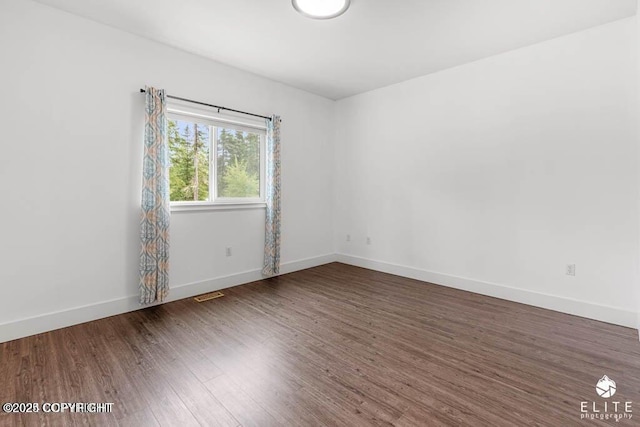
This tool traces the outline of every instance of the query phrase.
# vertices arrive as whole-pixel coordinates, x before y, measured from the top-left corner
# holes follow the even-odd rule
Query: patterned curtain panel
[[[169,200],[168,153],[165,91],[146,86],[146,96],[142,198],[141,241],[142,247],[140,261],[140,304],[148,304],[156,302],[162,302],[168,294],[169,284],[168,266],[169,258],[169,227],[170,219]]]
[[[281,175],[280,152],[280,117],[274,115],[271,120],[266,120],[267,133],[266,148],[266,202],[267,206],[266,211],[266,218],[264,260],[263,274],[268,277],[279,274],[280,258],[280,239],[281,201]]]

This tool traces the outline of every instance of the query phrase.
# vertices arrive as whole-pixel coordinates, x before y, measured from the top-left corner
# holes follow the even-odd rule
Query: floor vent
[[[218,292],[213,292],[201,295],[195,297],[194,300],[199,303],[218,298],[222,297],[225,295],[221,292],[217,291]]]

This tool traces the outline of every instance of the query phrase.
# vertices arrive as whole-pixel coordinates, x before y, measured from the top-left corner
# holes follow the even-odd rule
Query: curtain
[[[270,120],[266,119],[266,183],[265,187],[266,195],[266,211],[265,234],[264,263],[262,274],[266,276],[273,276],[279,274],[280,258],[280,249],[281,187],[280,144],[280,117],[274,115]]]
[[[140,274],[140,304],[147,304],[164,301],[168,293],[169,285],[168,265],[169,261],[169,229],[170,217],[169,200],[168,153],[165,91],[146,86],[145,126],[144,139],[142,201]]]

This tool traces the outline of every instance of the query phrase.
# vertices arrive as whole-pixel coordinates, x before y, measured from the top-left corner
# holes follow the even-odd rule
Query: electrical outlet
[[[369,237],[366,238],[366,243],[367,245],[371,245],[371,238]]]
[[[226,256],[228,257],[232,256],[232,248],[230,247],[226,247]]]
[[[573,276],[577,275],[576,274],[576,265],[574,264],[567,264],[566,269],[566,275]]]
[[[347,234],[346,237],[346,241],[349,242],[351,241],[351,237],[350,234]]]

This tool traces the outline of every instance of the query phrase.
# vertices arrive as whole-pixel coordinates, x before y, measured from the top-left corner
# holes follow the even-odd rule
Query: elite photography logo
[[[596,387],[596,392],[600,399],[592,401],[582,401],[580,407],[580,418],[583,420],[609,420],[619,422],[622,420],[631,420],[633,416],[632,411],[632,402],[616,400],[610,399],[617,393],[617,387],[616,382],[604,374],[597,382]]]
[[[598,381],[596,387],[596,391],[599,396],[603,398],[608,398],[612,397],[616,392],[616,383],[605,375]]]

